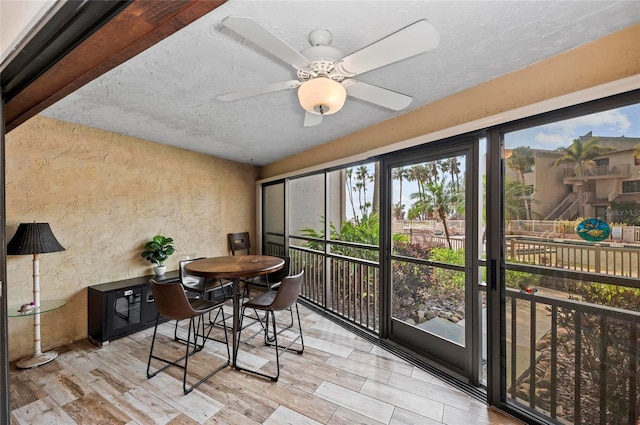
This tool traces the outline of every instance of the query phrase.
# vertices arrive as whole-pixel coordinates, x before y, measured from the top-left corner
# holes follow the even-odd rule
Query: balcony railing
[[[617,177],[630,175],[630,164],[620,164],[611,166],[607,165],[595,166],[582,169],[578,172],[573,168],[564,168],[564,178],[570,179],[579,178],[589,178],[596,177],[615,176]]]
[[[638,382],[640,378],[638,352],[638,333],[640,325],[640,313],[621,309],[550,296],[528,295],[513,289],[507,289],[507,355],[509,359],[507,382],[508,396],[512,401],[526,406],[563,423],[578,424],[624,424],[635,425],[639,415]]]
[[[560,424],[605,424],[636,425],[640,411],[639,386],[640,378],[640,312],[580,301],[568,292],[541,289],[533,295],[506,287],[505,313],[506,317],[506,354],[507,364],[506,385],[508,401],[547,417]],[[375,333],[379,333],[380,291],[379,265],[374,262],[329,254],[302,246],[291,246],[289,252],[292,259],[292,273],[305,269],[302,298],[349,322]],[[523,243],[513,240],[510,246],[511,254],[533,263],[543,264],[542,257],[554,251],[554,256],[564,260],[545,265],[553,267],[566,266],[572,270],[596,270],[594,254],[581,251],[590,247],[572,247],[570,254],[558,243]],[[600,253],[600,273],[612,272],[611,280],[637,273],[638,256],[623,264],[635,266],[608,266],[608,257],[618,255],[619,249],[606,247]],[[275,245],[267,250],[273,254],[281,252],[281,248]],[[583,265],[568,266],[571,259]],[[551,275],[561,276],[564,272],[550,271]],[[509,267],[536,269],[526,265]]]
[[[301,246],[290,246],[289,253],[291,257],[291,269],[293,273],[305,269],[305,276],[301,296],[306,300],[350,322],[375,333],[379,333],[379,264],[375,262],[336,255],[326,255],[321,252]],[[267,245],[267,253],[276,255],[279,251],[278,244]]]
[[[640,276],[640,247],[633,247],[615,243],[589,244],[576,242],[552,242],[540,240],[533,238],[507,238],[507,254],[511,259],[526,263],[563,269],[597,273],[601,274],[636,278]]]

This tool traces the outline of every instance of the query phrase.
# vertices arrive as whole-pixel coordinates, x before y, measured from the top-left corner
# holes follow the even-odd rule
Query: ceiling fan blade
[[[359,81],[352,79],[346,79],[342,82],[346,89],[348,96],[352,97],[382,106],[389,109],[397,111],[404,109],[410,104],[413,99],[411,96],[406,95],[387,89]]]
[[[347,76],[354,76],[419,54],[437,47],[440,39],[438,30],[428,21],[424,19],[416,22],[368,46],[347,56],[336,63],[336,67]]]
[[[321,123],[322,121],[323,116],[319,114],[315,114],[308,112],[306,112],[303,126],[305,127],[309,127],[317,125]]]
[[[292,89],[300,86],[301,82],[297,80],[288,80],[290,81],[285,81],[262,86],[225,94],[217,96],[216,99],[222,101],[231,101],[274,92],[288,89]]]
[[[261,25],[252,18],[236,16],[229,16],[221,22],[227,27],[275,56],[286,63],[290,64],[295,68],[307,68],[310,63],[308,59]]]

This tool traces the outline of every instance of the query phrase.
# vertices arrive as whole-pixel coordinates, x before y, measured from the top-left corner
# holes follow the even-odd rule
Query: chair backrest
[[[251,246],[249,232],[242,232],[240,233],[229,233],[228,236],[230,248],[232,255],[236,255],[236,252],[239,251],[246,250],[246,254],[249,255]]]
[[[180,320],[193,317],[199,313],[194,310],[189,302],[181,283],[176,281],[160,283],[152,279],[149,282],[154,298],[154,303],[159,313],[170,320]]]
[[[301,271],[299,274],[291,276],[287,276],[283,278],[273,301],[270,306],[270,309],[275,311],[288,309],[290,307],[296,302],[299,295],[300,295],[304,271]]]
[[[284,264],[282,268],[274,272],[270,273],[265,276],[266,281],[270,284],[274,284],[280,282],[287,276],[289,276],[290,272],[290,266],[291,256],[276,256],[284,260]]]
[[[195,259],[183,260],[179,262],[179,270],[180,280],[182,284],[185,288],[200,292],[204,291],[205,287],[206,278],[190,275],[184,268],[185,265],[193,261],[206,258],[207,257],[201,257]]]

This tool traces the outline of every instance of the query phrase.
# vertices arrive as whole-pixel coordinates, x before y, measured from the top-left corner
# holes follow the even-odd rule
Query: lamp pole
[[[39,278],[40,280],[39,269],[39,260],[38,255],[36,252],[33,256],[33,298],[35,306],[36,312],[34,316],[34,352],[36,356],[41,355],[41,343],[40,320],[40,285]]]
[[[56,239],[52,232],[48,223],[21,223],[16,233],[7,246],[7,255],[25,255],[29,254],[33,255],[33,309],[29,309],[23,312],[29,315],[33,315],[34,337],[34,354],[19,361],[16,366],[22,369],[33,368],[49,362],[55,359],[58,355],[57,351],[42,352],[41,345],[41,326],[40,317],[41,313],[40,288],[39,254],[44,253],[63,251],[64,249]],[[23,313],[22,307],[18,312]],[[48,310],[53,309],[49,305]],[[63,301],[59,306],[64,305]]]
[[[43,353],[41,349],[41,333],[40,310],[40,284],[39,261],[39,253],[33,253],[33,299],[35,310],[33,317],[34,333],[34,352],[33,356],[24,358],[17,363],[16,366],[21,369],[33,368],[49,362],[55,359],[59,354],[55,351],[48,351]]]

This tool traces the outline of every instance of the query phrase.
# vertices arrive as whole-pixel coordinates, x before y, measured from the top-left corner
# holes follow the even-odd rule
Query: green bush
[[[580,330],[575,327],[575,311],[564,310],[559,313],[559,324],[567,330],[569,336],[558,349],[570,353],[575,352],[575,338],[577,333],[581,341],[581,398],[584,400],[581,413],[584,421],[596,423],[600,414],[600,386],[601,372],[605,369],[607,382],[605,400],[607,423],[616,424],[629,423],[629,378],[630,362],[634,355],[631,346],[638,343],[631,340],[633,326],[637,335],[637,324],[610,317],[605,321],[599,314],[584,313],[580,315]],[[607,284],[579,282],[573,285],[570,298],[577,299],[585,302],[634,311],[640,310],[640,289]],[[606,350],[603,350],[602,342],[605,337],[607,342]],[[636,393],[636,403],[640,403],[640,398]],[[570,356],[571,366],[573,367],[574,358]]]
[[[439,267],[433,267],[434,280],[443,291],[454,291],[462,298],[464,297],[465,279],[464,273]],[[442,263],[465,266],[465,253],[463,249],[455,250],[442,247],[435,247],[431,249],[430,260]]]
[[[422,265],[401,261],[392,261],[392,268],[393,289],[392,298],[392,309],[394,317],[401,320],[406,320],[414,315],[419,306],[425,304],[429,293],[429,289],[432,285],[433,279],[431,274],[432,268]],[[394,254],[402,256],[426,259],[430,256],[430,249],[419,244],[404,242],[399,242],[394,244]]]

